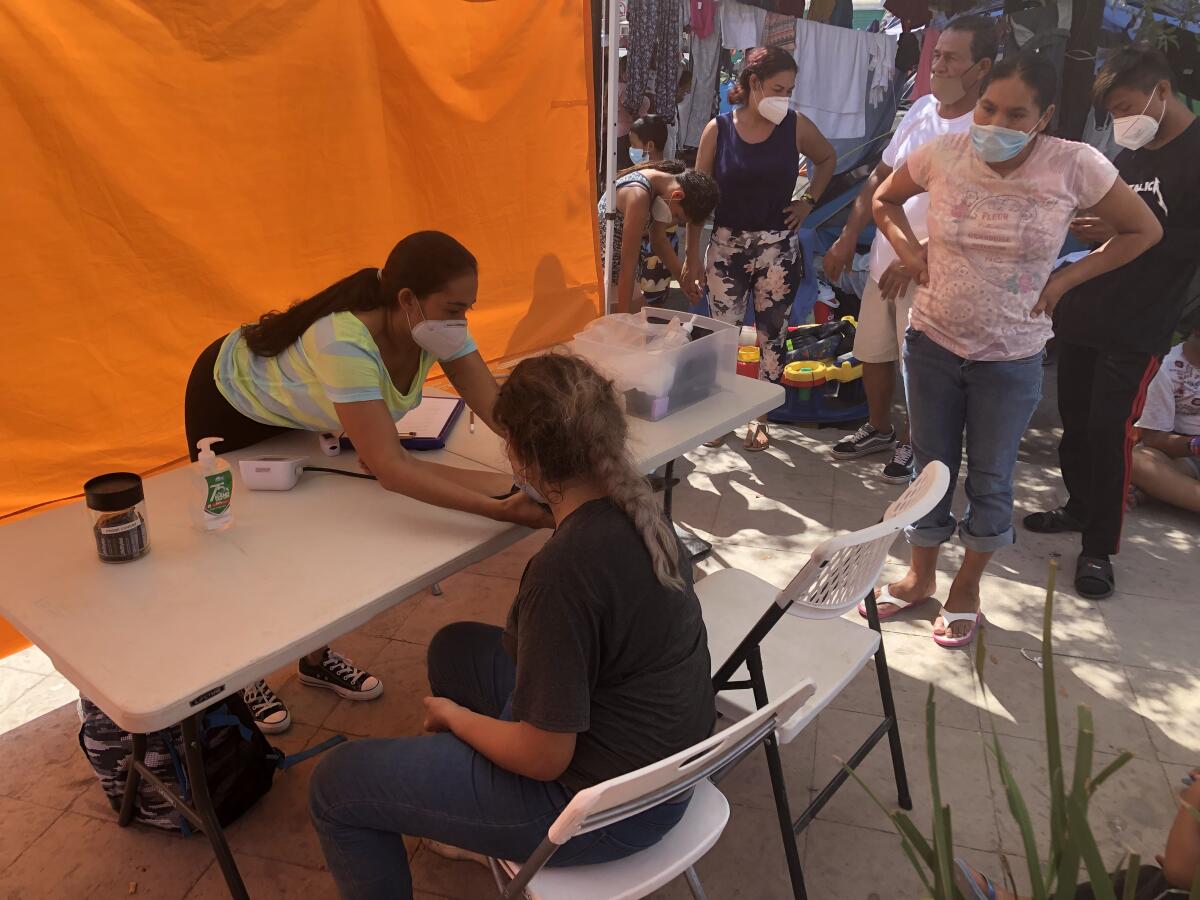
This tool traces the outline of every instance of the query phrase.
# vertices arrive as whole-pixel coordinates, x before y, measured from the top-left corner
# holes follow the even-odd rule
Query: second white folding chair
[[[887,510],[880,524],[828,539],[817,546],[804,566],[782,591],[749,572],[729,568],[709,575],[696,585],[707,631],[720,713],[738,719],[768,704],[768,684],[789,685],[804,677],[813,678],[817,695],[804,707],[802,729],[849,684],[874,655],[884,720],[846,762],[855,769],[885,734],[889,739],[900,807],[911,809],[899,732],[873,591],[897,533],[929,512],[946,493],[950,473],[945,465],[933,461]],[[794,896],[803,900],[806,894],[795,837],[819,812],[848,776],[841,770],[793,822],[778,747],[769,736],[764,745]],[[863,600],[870,628],[841,618]]]

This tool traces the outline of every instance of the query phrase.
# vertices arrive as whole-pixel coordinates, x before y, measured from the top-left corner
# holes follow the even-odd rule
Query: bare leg
[[[862,379],[868,406],[869,424],[881,432],[888,432],[892,427],[891,413],[896,379],[896,362],[878,363],[864,362]]]
[[[1134,448],[1132,459],[1132,480],[1135,485],[1151,496],[1175,506],[1200,513],[1200,481],[1190,475],[1190,464],[1183,460],[1172,459],[1159,450],[1140,445]]]
[[[964,560],[950,588],[944,608],[949,612],[962,613],[978,610],[980,605],[980,587],[981,579],[993,553],[976,551],[968,548],[965,552]],[[949,628],[952,637],[964,637],[971,630],[971,622],[956,622]],[[943,635],[947,632],[945,625],[940,616],[934,621],[934,634]]]
[[[889,586],[889,590],[892,595],[908,603],[913,603],[934,595],[936,588],[937,562],[941,546],[926,547],[912,546],[912,560],[908,572],[897,582]],[[894,608],[894,604],[884,602],[878,606],[881,614]]]

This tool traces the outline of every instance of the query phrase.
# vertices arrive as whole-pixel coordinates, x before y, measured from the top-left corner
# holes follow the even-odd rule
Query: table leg
[[[235,900],[248,900],[249,896],[221,827],[209,792],[197,727],[197,720],[200,714],[187,717],[181,724],[185,757],[192,796],[192,803],[201,820],[204,833],[208,838],[223,874],[231,896]]]
[[[675,460],[671,460],[667,463],[664,476],[664,499],[663,506],[665,516],[672,521],[675,533],[684,546],[692,563],[697,563],[709,555],[713,549],[712,544],[681,528],[673,519],[673,488],[675,481],[673,473]]]
[[[137,800],[142,779],[140,765],[144,763],[147,742],[145,734],[132,734],[133,747],[126,775],[126,785],[118,820],[118,824],[123,827],[129,825],[133,820],[137,807]]]

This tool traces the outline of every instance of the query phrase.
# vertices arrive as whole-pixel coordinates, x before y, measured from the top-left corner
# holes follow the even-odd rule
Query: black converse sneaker
[[[286,731],[291,723],[289,711],[286,707],[264,680],[260,680],[243,690],[243,697],[260,731],[266,734],[274,734]]]
[[[318,664],[311,664],[303,657],[298,664],[300,681],[307,685],[328,689],[333,691],[343,698],[351,700],[373,700],[382,694],[382,683],[375,677],[352,664],[349,660],[326,647],[324,659]]]
[[[839,459],[853,459],[875,453],[891,450],[896,443],[896,437],[894,427],[887,432],[881,432],[869,423],[865,423],[850,437],[836,444],[832,449],[832,455]]]
[[[884,468],[882,472],[882,479],[893,484],[908,484],[912,479],[914,472],[914,454],[912,446],[906,443],[897,443],[891,460]]]

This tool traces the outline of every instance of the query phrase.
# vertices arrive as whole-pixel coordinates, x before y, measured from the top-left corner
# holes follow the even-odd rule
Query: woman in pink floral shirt
[[[908,530],[913,562],[905,578],[880,590],[880,614],[886,616],[934,597],[939,547],[958,531],[966,552],[934,630],[934,641],[949,648],[970,643],[980,622],[980,580],[993,552],[1014,542],[1012,523],[1012,480],[1021,438],[1041,396],[1042,350],[1052,333],[1051,314],[1060,297],[1073,286],[1133,260],[1161,238],[1161,229],[1151,211],[1117,176],[1116,170],[1095,148],[1043,134],[1053,117],[1056,77],[1052,67],[1033,56],[1006,59],[991,69],[969,133],[940,137],[919,148],[882,185],[874,198],[875,221],[918,283],[903,355],[917,469],[934,459],[945,463],[953,473],[949,490],[937,507]],[[1050,275],[1074,214],[1084,209],[1109,224],[1117,235],[1082,261]],[[929,192],[928,244],[917,242],[905,216],[902,203],[921,192]],[[958,523],[951,510],[965,432],[967,456],[967,510]]]

